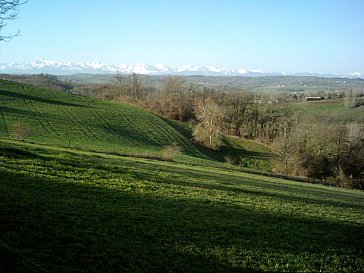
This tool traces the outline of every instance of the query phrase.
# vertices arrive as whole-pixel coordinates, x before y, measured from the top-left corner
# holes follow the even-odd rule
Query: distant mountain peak
[[[66,75],[78,73],[103,74],[108,73],[114,73],[129,74],[133,73],[151,75],[191,75],[214,76],[275,76],[284,75],[334,77],[363,78],[363,74],[356,72],[344,75],[335,75],[312,73],[290,73],[280,72],[276,73],[266,72],[261,69],[248,69],[242,68],[234,69],[224,68],[212,65],[203,66],[187,64],[180,66],[169,66],[162,63],[158,63],[154,65],[146,65],[141,63],[127,64],[106,64],[99,61],[75,62],[65,61],[61,62],[52,60],[40,59],[33,62],[25,63],[0,63],[0,73],[27,74],[45,73],[59,75]]]
[[[353,72],[355,73],[350,73],[349,76],[355,78],[361,78],[364,76],[359,72]]]

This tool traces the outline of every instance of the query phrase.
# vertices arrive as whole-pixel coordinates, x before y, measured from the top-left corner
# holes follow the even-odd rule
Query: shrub
[[[182,151],[181,147],[174,143],[175,144],[169,145],[164,147],[162,151],[162,155],[163,159],[173,161]]]
[[[224,159],[226,163],[230,165],[234,165],[236,162],[236,158],[235,158],[232,156],[228,154],[229,155],[224,156]]]
[[[23,141],[27,139],[31,130],[30,131],[30,127],[26,124],[20,121],[18,121],[18,122],[14,124],[11,131],[12,135],[15,139]]]

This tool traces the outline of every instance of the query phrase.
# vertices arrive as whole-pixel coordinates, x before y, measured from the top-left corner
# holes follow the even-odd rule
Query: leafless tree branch
[[[18,17],[19,12],[18,7],[28,2],[28,0],[23,1],[21,0],[0,0],[0,42],[3,41],[8,41],[15,37],[20,35],[20,31],[14,34],[3,34],[2,32],[3,28],[7,26],[7,22],[13,20],[17,19]]]

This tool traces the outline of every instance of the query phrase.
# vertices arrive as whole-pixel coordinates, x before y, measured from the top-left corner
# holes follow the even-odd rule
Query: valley
[[[293,272],[332,271],[351,272],[364,270],[363,252],[364,196],[363,191],[293,181],[270,176],[277,154],[266,145],[251,140],[226,136],[221,150],[211,150],[192,141],[192,128],[187,124],[158,116],[131,104],[108,101],[2,80],[0,84],[0,97],[1,121],[0,125],[1,251],[4,261],[0,268],[2,272],[80,272],[158,272],[162,271],[217,272]],[[23,141],[14,139],[13,125],[20,122],[29,126],[29,134]],[[173,143],[182,149],[173,158],[166,158],[162,150]],[[300,111],[316,112],[321,102],[297,105]],[[242,157],[246,165],[237,165],[226,160],[226,155]],[[345,111],[340,106],[328,107],[326,111]]]

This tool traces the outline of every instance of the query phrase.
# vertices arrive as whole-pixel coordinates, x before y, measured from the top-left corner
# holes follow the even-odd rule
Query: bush
[[[165,146],[162,151],[162,155],[163,159],[173,161],[182,151],[181,146],[180,148],[177,144],[173,144],[171,145]]]
[[[224,156],[224,159],[227,164],[232,165],[236,164],[236,158],[235,158],[232,156],[228,154],[229,155]]]
[[[27,139],[31,131],[29,126],[24,123],[20,121],[18,121],[18,122],[14,124],[11,131],[12,133],[12,135],[15,139],[23,141]]]

